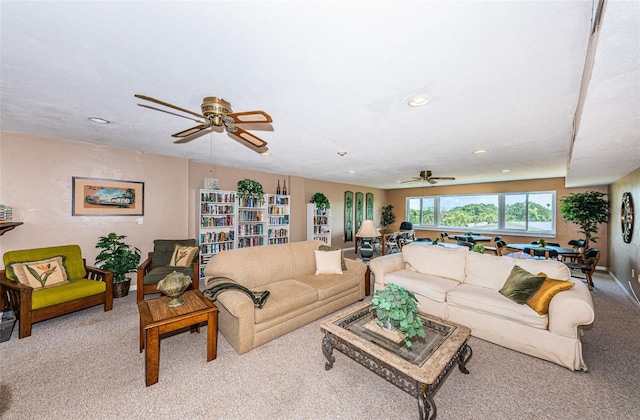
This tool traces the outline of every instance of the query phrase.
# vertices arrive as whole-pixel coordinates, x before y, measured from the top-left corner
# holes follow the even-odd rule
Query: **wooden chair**
[[[386,249],[386,254],[391,254],[396,253],[401,251],[400,249],[400,245],[398,240],[399,232],[393,232],[391,235],[387,236],[385,245]]]
[[[532,247],[534,248],[524,248],[524,252],[534,257],[548,259],[558,259],[558,254],[557,250]]]
[[[498,255],[497,248],[497,246],[484,246],[485,250],[485,252],[489,252]],[[493,239],[494,245],[495,245],[497,241],[501,240],[501,236],[495,236]]]
[[[599,249],[595,248],[590,248],[585,251],[584,257],[580,258],[578,262],[563,261],[566,266],[571,270],[579,270],[585,274],[587,283],[589,290],[593,290],[594,285],[593,283],[592,276],[595,271],[600,257],[600,253]]]
[[[157,289],[157,283],[168,275],[175,271],[188,275],[192,280],[191,288],[195,290],[199,290],[199,284],[200,272],[197,252],[190,266],[175,266],[171,265],[171,258],[174,252],[176,245],[192,247],[197,246],[195,239],[186,239],[174,240],[160,239],[154,241],[154,251],[148,253],[148,258],[137,268],[137,303],[143,301],[145,295],[161,293]]]
[[[446,242],[448,237],[449,236],[447,232],[441,232],[440,234],[441,240],[442,242]]]
[[[38,248],[5,252],[2,259],[6,268],[0,272],[0,308],[8,307],[13,309],[19,321],[19,339],[30,336],[32,332],[32,324],[83,309],[98,305],[104,305],[104,311],[110,311],[113,306],[113,272],[87,266],[78,245],[67,245],[44,248]],[[60,256],[64,257],[63,263],[69,282],[50,287],[34,288],[18,281],[15,264],[28,263],[33,264],[38,261],[52,259]]]
[[[496,247],[496,255],[499,256],[503,256],[505,253],[507,249],[507,245],[505,241],[501,240],[497,240],[495,243]]]
[[[466,246],[471,250],[475,244],[474,242],[458,240],[457,245],[464,246]]]

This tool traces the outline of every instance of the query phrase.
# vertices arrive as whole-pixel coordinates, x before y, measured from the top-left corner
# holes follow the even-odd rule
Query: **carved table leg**
[[[473,352],[470,346],[466,343],[465,343],[462,348],[459,354],[458,360],[457,361],[459,368],[460,371],[465,374],[469,374],[469,372],[466,367],[467,362],[471,359]]]
[[[323,353],[327,360],[325,364],[325,370],[328,370],[332,368],[335,361],[335,358],[332,353],[334,348],[330,341],[328,333],[325,333],[325,337],[323,338],[322,345],[322,349]]]
[[[431,396],[426,394],[427,390],[426,388],[423,388],[422,392],[419,393],[417,400],[418,400],[419,416],[420,420],[431,420],[436,419],[437,415],[437,409],[434,401]]]

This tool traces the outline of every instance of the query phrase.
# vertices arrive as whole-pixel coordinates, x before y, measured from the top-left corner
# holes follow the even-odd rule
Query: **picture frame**
[[[144,216],[144,182],[106,179],[82,177],[72,177],[72,216]]]

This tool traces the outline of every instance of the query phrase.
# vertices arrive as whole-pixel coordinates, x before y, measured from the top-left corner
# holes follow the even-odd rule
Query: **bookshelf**
[[[311,203],[307,203],[307,240],[319,240],[323,241],[329,245],[331,245],[331,209],[327,209],[321,210],[316,208],[315,204]]]
[[[199,228],[200,262],[200,278],[204,280],[204,268],[211,257],[219,252],[235,248],[236,204],[236,191],[207,190],[203,189],[200,192],[200,199],[198,223]]]
[[[290,238],[290,195],[271,194],[267,194],[268,221],[267,232],[268,244],[271,245],[288,243]]]
[[[266,194],[262,201],[251,197],[242,199],[238,199],[237,228],[237,246],[240,248],[267,245],[267,217]]]

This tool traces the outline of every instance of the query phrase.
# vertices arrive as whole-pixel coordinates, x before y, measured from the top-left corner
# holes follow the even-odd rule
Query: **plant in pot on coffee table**
[[[415,294],[398,285],[388,282],[384,290],[376,290],[371,301],[372,306],[372,310],[379,326],[390,329],[396,329],[404,334],[404,342],[407,347],[411,347],[412,343],[411,339],[415,337],[424,338],[426,336],[422,320],[418,315],[419,311]]]
[[[106,236],[100,237],[96,247],[103,250],[96,256],[95,264],[98,267],[112,272],[114,281],[113,297],[125,297],[128,293],[131,279],[126,278],[126,274],[136,271],[140,261],[140,250],[136,247],[132,247],[124,242],[126,235],[118,235],[115,233],[110,233]]]

